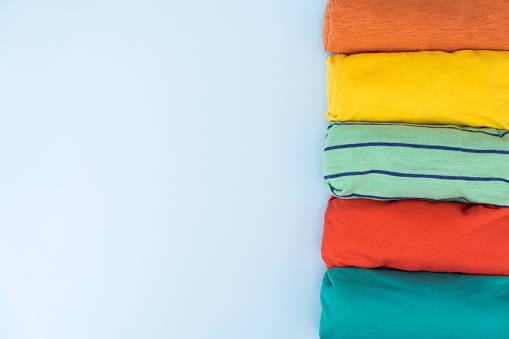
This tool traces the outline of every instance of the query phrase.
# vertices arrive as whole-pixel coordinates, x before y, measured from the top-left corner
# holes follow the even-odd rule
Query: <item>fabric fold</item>
[[[359,122],[330,122],[328,128],[323,160],[324,182],[333,195],[343,198],[362,198],[380,200],[423,199],[435,201],[452,201],[488,204],[499,206],[509,206],[509,131],[486,128],[461,127],[450,125],[439,126]]]
[[[328,119],[335,121],[357,121],[394,122],[418,124],[449,124],[465,126],[509,129],[509,51],[477,51],[465,50],[452,53],[436,51],[391,53],[377,53],[359,54],[347,56],[342,54],[332,55],[327,59],[328,85]]]
[[[469,0],[414,0],[410,2],[406,0],[328,0],[324,16],[323,39],[326,52],[351,54],[365,52],[381,52],[433,50],[452,51],[468,49],[509,50],[509,2],[505,0],[487,0],[483,1]]]
[[[363,199],[341,199],[333,197],[329,201],[324,219],[324,227],[321,252],[328,269],[335,266],[371,268],[384,267],[410,271],[425,271],[509,276],[509,208],[478,204],[470,204],[446,202],[432,202],[420,200],[379,201]]]
[[[322,284],[321,295],[322,311],[320,325],[320,339],[346,338],[505,338],[509,332],[509,277],[472,275],[448,273],[412,272],[382,269],[342,268],[333,268],[325,273]]]

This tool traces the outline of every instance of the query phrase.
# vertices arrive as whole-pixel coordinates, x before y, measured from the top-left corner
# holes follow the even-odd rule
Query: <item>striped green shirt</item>
[[[450,125],[421,125],[386,123],[352,122],[330,122],[327,129],[326,146],[324,152],[324,176],[325,184],[333,195],[343,198],[365,198],[379,200],[409,199],[444,200],[509,206],[509,131],[485,128],[462,127]]]

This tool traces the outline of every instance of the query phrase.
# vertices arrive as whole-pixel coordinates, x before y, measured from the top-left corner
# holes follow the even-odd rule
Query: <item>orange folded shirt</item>
[[[361,199],[342,199],[333,197],[329,201],[325,216],[325,221],[322,245],[322,257],[328,268],[336,266],[344,267],[351,266],[365,268],[385,267],[410,271],[453,272],[472,274],[501,275],[509,276],[509,208],[478,204],[469,204],[450,202],[433,202],[418,200],[380,201]]]
[[[386,52],[409,51],[438,50],[450,52],[463,49],[476,49],[509,50],[509,0],[412,0],[329,0],[326,7],[323,34],[324,44],[326,52],[350,54],[365,52]]]

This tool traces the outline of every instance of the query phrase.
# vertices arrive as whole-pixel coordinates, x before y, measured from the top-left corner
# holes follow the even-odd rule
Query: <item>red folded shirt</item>
[[[450,202],[432,202],[420,200],[379,201],[362,199],[343,199],[331,197],[326,211],[322,247],[322,257],[328,268],[336,266],[345,267],[350,266],[366,268],[385,267],[411,271],[456,272],[472,274],[503,275],[509,276],[509,208],[478,204],[469,204]]]

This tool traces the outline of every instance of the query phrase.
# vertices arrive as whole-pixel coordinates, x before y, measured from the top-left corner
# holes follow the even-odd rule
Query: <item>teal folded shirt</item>
[[[450,273],[410,272],[385,269],[340,268],[336,267],[327,271],[323,279],[321,294],[322,312],[320,324],[320,339],[344,338],[509,338],[509,277],[473,275]]]
[[[324,182],[334,196],[345,198],[363,198],[379,200],[424,199],[435,201],[443,200],[509,206],[509,131],[486,128],[461,127],[450,125],[422,125],[358,122],[331,122],[328,127],[324,155]]]

